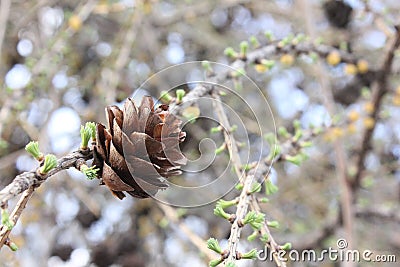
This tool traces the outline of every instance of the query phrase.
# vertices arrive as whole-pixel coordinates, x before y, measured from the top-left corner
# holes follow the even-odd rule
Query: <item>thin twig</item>
[[[356,208],[355,213],[356,216],[361,218],[365,218],[369,220],[373,217],[384,220],[394,222],[400,224],[400,210],[398,209],[387,209],[389,208],[382,206],[384,207],[376,207],[360,208]]]
[[[255,169],[253,169],[252,172],[247,175],[243,180],[243,188],[240,194],[235,215],[235,219],[231,226],[230,235],[228,241],[228,249],[229,253],[225,263],[234,262],[237,260],[237,248],[240,238],[241,232],[243,228],[242,221],[245,217],[247,213],[250,202],[249,195],[248,193],[251,189],[253,182],[255,179],[255,172],[254,174]]]
[[[35,189],[35,187],[34,186],[30,186],[21,196],[12,213],[11,214],[11,222],[12,222],[14,226],[17,222],[22,213],[22,212],[25,208],[27,203],[32,195]],[[8,229],[8,228],[4,226],[0,226],[0,248],[4,245],[12,229]]]
[[[198,5],[192,6],[194,5],[189,6],[185,5],[178,9],[178,7],[174,13],[167,16],[163,16],[159,17],[154,15],[152,19],[152,24],[158,27],[166,27],[170,26],[175,23],[180,22],[188,18],[192,19],[195,17],[199,17],[207,15],[208,16],[211,8],[209,3],[215,4],[211,2],[202,1],[195,3]],[[225,9],[242,4],[249,3],[249,0],[226,0],[217,2],[220,9]]]
[[[215,109],[220,122],[228,131],[223,131],[224,139],[229,152],[230,160],[232,161],[235,172],[240,181],[244,180],[244,176],[242,170],[242,163],[240,158],[237,144],[235,139],[231,131],[232,128],[229,121],[226,113],[223,108],[221,98],[215,92],[211,94],[214,99],[213,104],[214,102]]]
[[[241,170],[242,165],[235,139],[231,133],[224,131],[224,137],[225,143],[229,152],[230,159],[234,167],[234,170],[239,180],[243,185],[243,188],[240,195],[235,214],[235,219],[231,226],[230,235],[228,241],[228,256],[225,261],[225,263],[233,262],[237,260],[237,248],[240,238],[242,227],[240,224],[246,215],[250,202],[248,193],[251,189],[254,179],[254,173],[244,176],[242,175]],[[213,101],[214,107],[220,122],[227,130],[231,129],[230,123],[224,110],[221,101],[220,97],[214,92],[212,95],[215,101]]]
[[[163,211],[168,220],[172,222],[176,225],[185,233],[187,238],[191,241],[192,244],[196,246],[199,250],[201,252],[210,260],[214,257],[214,254],[207,247],[205,240],[200,237],[189,228],[185,223],[180,220],[174,208],[171,207],[162,203],[158,202],[159,206]]]
[[[285,160],[285,155],[295,154],[300,152],[301,148],[300,143],[303,142],[310,141],[316,134],[314,130],[304,130],[302,136],[299,140],[293,140],[293,138],[288,139],[280,145],[280,153],[276,154],[274,160],[267,157],[264,161],[260,162],[260,166],[268,171],[270,166],[274,162],[279,162]],[[286,262],[282,260],[279,256],[279,252],[281,249],[277,242],[274,239],[266,223],[264,223],[261,228],[260,231],[261,236],[268,236],[268,240],[266,244],[272,253],[271,253],[275,262],[278,267],[286,267]],[[262,212],[259,204],[256,198],[252,195],[250,204],[252,210],[258,213]],[[267,175],[255,177],[257,182],[266,182],[264,181],[270,177]],[[253,163],[250,165],[255,165],[258,163]]]
[[[228,242],[228,249],[229,253],[226,262],[236,261],[237,247],[240,237],[242,227],[239,224],[246,214],[250,203],[253,210],[257,208],[256,212],[260,212],[258,203],[256,199],[252,194],[248,194],[253,183],[255,173],[250,173],[247,175],[243,175],[242,170],[242,164],[239,156],[238,149],[235,139],[230,132],[224,132],[224,139],[228,149],[230,157],[234,167],[235,172],[239,179],[243,184],[243,188],[239,198],[236,213],[236,220],[232,223],[230,236]],[[237,59],[232,65],[237,69],[243,68],[250,62],[255,62],[266,57],[267,54],[276,52],[276,51],[281,49],[276,44],[272,44],[252,52],[247,55],[246,60]],[[199,92],[206,93],[210,93],[215,100],[213,101],[217,115],[222,125],[229,130],[231,127],[229,121],[221,103],[221,100],[218,94],[212,90],[212,85],[209,90],[205,88]],[[277,257],[277,254],[280,249],[275,240],[271,237],[269,245],[273,252],[275,263],[276,261],[277,266],[286,266],[286,263]],[[267,225],[265,222],[262,228],[262,232],[271,236]],[[221,81],[221,77],[228,78],[228,73],[224,73],[224,77],[220,72],[219,78],[214,78],[214,80]],[[261,164],[259,168],[265,168],[268,170],[269,165],[265,164]],[[298,51],[309,51],[308,48],[303,47]],[[192,98],[198,98],[198,96],[196,96]],[[191,98],[193,95],[188,96]]]
[[[131,58],[130,55],[134,42],[136,38],[136,34],[141,24],[141,17],[140,13],[135,10],[128,19],[127,25],[125,30],[121,30],[120,37],[121,35],[122,43],[114,62],[110,62],[105,65],[101,71],[102,75],[100,80],[95,86],[101,89],[106,93],[105,102],[108,103],[113,103],[115,100],[115,90],[119,84],[120,79],[122,71]]]
[[[371,7],[371,3],[368,1],[363,1],[364,6],[364,10],[362,10],[362,16],[368,15],[372,15],[372,19],[376,27],[386,35],[386,37],[390,38],[391,37],[393,33],[391,27],[388,25],[392,25],[394,24],[390,17],[385,14],[383,14],[376,10],[375,8]]]
[[[333,234],[340,225],[340,219],[337,215],[335,219],[328,218],[326,222],[322,226],[322,227],[310,233],[308,233],[306,237],[301,237],[298,241],[294,242],[294,249],[300,251],[314,249],[321,246],[324,240]],[[354,215],[359,218],[365,219],[371,223],[371,218],[374,218],[387,221],[389,222],[400,223],[400,214],[398,210],[394,209],[389,209],[386,207],[382,207],[379,206],[375,207],[369,207],[365,208],[355,207]]]
[[[49,62],[53,62],[54,55],[61,53],[64,48],[65,50],[65,40],[72,37],[75,32],[70,27],[66,26],[60,30],[53,39],[51,39],[46,48],[41,50],[40,57],[38,61],[30,68],[33,79],[40,77],[39,73],[46,72],[46,77],[52,77],[58,69],[57,67],[53,66],[49,68]],[[7,126],[10,115],[18,99],[22,98],[24,91],[22,90],[14,90],[4,101],[2,106],[0,109],[0,121],[2,122],[0,125],[0,136]],[[98,2],[95,0],[90,0],[78,6],[74,12],[80,18],[82,22],[87,19]],[[46,1],[42,1],[34,6],[33,10],[37,9],[46,4]],[[0,22],[0,27],[3,26],[5,27],[6,23]],[[0,14],[0,20],[4,18]],[[31,84],[35,84],[34,80]],[[10,1],[9,0],[5,0],[4,2]],[[28,11],[32,13],[32,10]],[[3,3],[3,0],[0,2]]]
[[[242,227],[241,223],[246,215],[250,204],[252,209],[257,212],[261,212],[256,199],[253,194],[249,194],[254,181],[261,180],[259,177],[263,177],[269,169],[269,164],[261,164],[249,171],[248,175],[243,175],[242,170],[242,163],[238,151],[238,147],[235,139],[231,132],[224,132],[224,139],[228,149],[231,161],[232,161],[234,168],[236,174],[243,186],[238,202],[234,220],[231,227],[230,236],[228,240],[228,249],[229,253],[225,263],[234,262],[237,258],[237,248],[241,233]],[[216,112],[222,125],[228,129],[231,129],[229,121],[221,103],[220,97],[214,92],[212,95],[215,101],[213,101]],[[271,243],[271,249],[277,253],[273,253],[276,264],[280,267],[286,266],[286,263],[282,261],[276,256],[279,249],[277,244],[272,237],[265,221],[262,227],[262,232],[267,234],[270,238]]]
[[[23,193],[23,194],[14,209],[11,216],[13,222],[16,223],[20,216],[35,188],[39,186],[48,178],[63,170],[73,167],[77,167],[78,162],[91,159],[93,154],[89,149],[85,151],[75,151],[59,159],[56,167],[44,175],[40,174],[39,167],[31,171],[19,174],[11,183],[0,191],[0,206],[3,207],[7,205],[7,201],[20,194]],[[3,246],[11,230],[6,230],[4,226],[3,226],[0,233],[0,248]]]
[[[268,240],[266,244],[268,246],[272,253],[271,253],[277,266],[278,267],[282,267],[286,266],[286,262],[281,259],[278,254],[281,249],[277,243],[274,239],[269,229],[265,223],[261,226],[260,232],[262,237],[263,236],[267,236]],[[251,209],[257,212],[257,213],[261,213],[262,212],[260,207],[258,203],[255,198],[252,198],[252,200],[250,204],[251,205]]]
[[[380,71],[372,93],[372,97],[373,111],[371,117],[375,122],[373,127],[367,128],[363,133],[361,141],[360,147],[356,164],[357,168],[357,171],[351,183],[352,190],[356,190],[360,185],[363,173],[364,167],[364,161],[368,151],[370,150],[370,146],[372,135],[376,126],[376,122],[379,118],[379,114],[383,97],[388,90],[387,82],[388,80],[388,76],[390,75],[393,61],[396,49],[400,46],[400,26],[395,26],[396,34],[393,43],[387,53]]]
[[[264,173],[268,170],[271,162],[265,162],[258,164],[257,168],[251,170],[247,175],[243,175],[242,170],[242,164],[239,156],[238,149],[235,139],[232,134],[228,132],[224,132],[224,137],[235,172],[243,186],[242,192],[239,197],[239,201],[237,207],[235,221],[232,223],[230,236],[228,242],[228,247],[229,253],[225,262],[228,263],[236,260],[237,247],[240,237],[242,227],[239,224],[246,214],[250,203],[252,211],[261,212],[257,201],[253,194],[248,194],[254,181],[261,181]],[[213,103],[220,122],[223,126],[229,130],[231,127],[226,114],[222,106],[220,98],[218,94],[211,90],[212,97],[216,100]],[[270,238],[269,245],[273,252],[275,263],[279,266],[286,266],[286,263],[277,256],[280,249],[278,245],[272,237],[265,221],[262,227],[262,233],[268,234]],[[247,56],[247,60],[251,62],[259,59],[265,57],[265,53],[269,53],[269,49],[277,49],[277,46],[268,46],[268,49],[262,49],[251,53]],[[238,59],[234,64],[237,68],[244,67],[249,63]],[[283,151],[286,151],[286,147],[292,147],[293,142],[286,142]],[[312,131],[310,134],[304,136],[303,140],[312,136]],[[281,157],[283,153],[276,156]]]
[[[52,68],[50,74],[48,66],[55,54],[60,53],[65,47],[65,40],[72,37],[74,35],[75,31],[69,27],[66,28],[59,32],[55,37],[49,44],[49,46],[44,49],[42,55],[36,64],[31,68],[32,76],[36,76],[40,73],[46,71],[47,76],[51,76],[51,72],[54,72],[58,69],[56,68]],[[92,12],[98,2],[95,0],[90,0],[76,8],[74,12],[80,19],[83,23],[87,19]]]
[[[353,195],[350,186],[348,182],[346,161],[347,162],[343,141],[339,139],[336,139],[334,145],[335,157],[336,167],[337,167],[336,171],[338,183],[341,190],[340,195],[340,201],[345,233],[347,242],[350,250],[353,246],[353,239],[354,219],[352,207]],[[335,113],[336,115],[336,110],[333,92],[328,78],[326,72],[324,72],[321,60],[318,60],[316,65],[313,68],[317,74],[318,79],[321,86],[322,94],[322,101],[332,118]],[[315,24],[312,16],[305,16],[307,29],[313,39],[315,34],[314,26]],[[305,0],[301,1],[301,2],[306,13],[310,10],[310,3]],[[346,266],[353,266],[353,263],[349,262],[343,264]]]
[[[88,160],[92,158],[92,151],[87,150],[85,151],[75,151],[61,158],[57,162],[57,166],[46,174],[43,175],[39,174],[39,167],[31,171],[22,173],[16,176],[14,180],[10,184],[0,191],[0,206],[5,205],[7,201],[20,194],[32,186],[37,186],[44,182],[47,178],[52,176],[59,172],[76,166],[77,162],[81,160]]]
[[[238,58],[231,63],[225,68],[212,76],[208,77],[207,82],[209,83],[220,84],[230,79],[230,72],[234,70],[239,70],[256,63],[260,63],[262,59],[268,59],[276,57],[280,54],[288,53],[290,52],[294,54],[308,54],[315,51],[320,57],[325,57],[332,51],[337,51],[340,55],[342,62],[353,63],[353,64],[357,62],[357,58],[346,52],[327,45],[320,44],[315,46],[312,42],[302,42],[295,45],[291,44],[281,47],[279,44],[279,40],[277,40],[266,44],[248,53],[245,58]],[[179,114],[184,108],[189,106],[195,102],[200,98],[211,93],[213,89],[212,86],[206,86],[199,84],[185,96],[180,104],[174,103],[170,104],[170,109],[173,114]]]

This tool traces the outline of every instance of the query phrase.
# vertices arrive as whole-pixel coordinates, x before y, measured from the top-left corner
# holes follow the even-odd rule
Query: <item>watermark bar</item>
[[[393,254],[380,254],[368,249],[363,250],[351,249],[346,249],[348,245],[347,241],[344,239],[338,239],[336,243],[338,248],[329,247],[320,251],[312,250],[307,250],[299,251],[294,249],[286,251],[282,250],[278,252],[276,256],[282,261],[303,262],[321,262],[325,261],[340,262],[374,262],[378,263],[397,262],[397,257]],[[258,250],[257,256],[260,261],[273,261],[274,256],[272,251],[267,247],[265,247],[264,250]]]

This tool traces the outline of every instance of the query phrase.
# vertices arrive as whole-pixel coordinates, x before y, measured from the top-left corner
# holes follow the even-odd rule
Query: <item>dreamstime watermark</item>
[[[287,251],[283,250],[276,252],[271,251],[268,247],[265,247],[264,250],[259,250],[257,254],[257,258],[262,261],[272,261],[274,257],[278,257],[282,261],[305,262],[322,262],[326,260],[334,262],[362,262],[360,261],[369,262],[383,263],[390,262],[397,262],[397,257],[393,254],[378,254],[371,250],[367,249],[363,250],[351,249],[347,249],[348,245],[347,241],[344,239],[338,239],[336,243],[336,248],[329,247],[320,251],[312,250],[312,249],[300,251],[292,249]]]

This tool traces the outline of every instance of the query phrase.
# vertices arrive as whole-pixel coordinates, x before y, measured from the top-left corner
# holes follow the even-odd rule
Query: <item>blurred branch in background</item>
[[[374,122],[372,127],[367,128],[363,133],[360,146],[358,150],[358,156],[356,166],[357,171],[351,183],[353,190],[359,187],[363,174],[364,169],[363,166],[366,156],[368,152],[371,148],[371,139],[375,128],[376,122],[379,118],[379,112],[381,111],[381,107],[383,98],[389,90],[388,82],[389,76],[392,72],[392,66],[396,50],[397,50],[400,45],[400,25],[394,25],[395,33],[393,37],[392,44],[389,44],[388,48],[386,53],[378,76],[374,85],[373,86],[371,104],[372,102],[372,112],[370,116]]]
[[[191,243],[197,247],[200,253],[206,255],[207,259],[207,261],[210,261],[214,256],[213,254],[207,247],[204,239],[200,237],[189,228],[186,224],[179,220],[179,217],[176,211],[171,207],[167,205],[159,203],[160,210],[161,209],[162,209],[165,215],[168,220],[168,222],[178,226],[185,234],[188,239],[189,239]]]
[[[345,237],[349,244],[349,248],[353,248],[354,244],[353,232],[354,230],[354,224],[352,206],[353,197],[347,178],[347,168],[346,164],[347,160],[347,156],[345,152],[343,141],[340,139],[336,139],[334,145],[335,155],[335,159],[337,170],[338,183],[341,191],[340,195],[341,213],[345,230]],[[314,68],[318,75],[318,79],[321,86],[321,99],[329,113],[333,117],[337,112],[334,99],[334,94],[330,87],[332,87],[327,74],[323,70],[323,63],[319,60]],[[307,32],[315,39],[315,23],[313,17],[308,16],[306,18]],[[303,0],[302,3],[304,12],[308,12],[310,8],[310,5],[308,1]],[[329,7],[326,7],[330,4],[334,6],[334,2],[326,2],[325,11],[329,13]],[[342,16],[343,21],[342,26],[346,25],[345,21],[349,21],[343,13]],[[336,12],[332,10],[333,17],[338,17]],[[349,262],[350,263],[342,263],[345,265],[351,266],[354,264]],[[321,231],[327,235],[330,231]],[[321,241],[321,238],[317,236],[317,240]]]
[[[113,102],[116,98],[115,92],[120,80],[120,76],[122,75],[122,71],[130,59],[131,49],[133,48],[136,34],[137,33],[142,21],[140,12],[133,12],[128,18],[125,27],[121,29],[119,38],[117,38],[121,40],[121,46],[118,53],[115,57],[115,61],[105,65],[101,72],[101,78],[96,86],[100,91],[106,92],[105,103],[109,103]]]
[[[0,58],[2,58],[2,46],[4,41],[5,33],[7,26],[8,19],[11,5],[11,1],[9,0],[5,0],[0,3]],[[0,73],[3,78],[3,72],[0,72]]]

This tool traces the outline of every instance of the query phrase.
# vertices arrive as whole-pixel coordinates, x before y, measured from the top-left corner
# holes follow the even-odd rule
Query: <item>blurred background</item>
[[[315,63],[312,58],[294,53],[287,57],[275,54],[269,59],[277,61],[272,69],[259,69],[249,65],[247,72],[268,100],[277,126],[284,126],[291,130],[294,119],[300,120],[302,127],[338,125],[314,139],[314,145],[307,152],[310,158],[300,166],[287,163],[274,164],[271,176],[280,189],[263,208],[269,218],[280,222],[280,228],[271,232],[278,243],[290,242],[299,250],[335,246],[336,240],[344,235],[339,206],[341,189],[338,184],[336,159],[334,151],[335,140],[340,139],[344,147],[348,174],[354,173],[359,145],[364,130],[372,125],[367,116],[371,113],[371,84],[377,75],[394,34],[393,26],[399,22],[400,2],[395,0],[373,1],[350,0],[346,1],[297,0],[251,1],[246,0],[204,1],[123,1],[38,0],[34,1],[0,0],[0,189],[9,184],[18,173],[36,168],[37,164],[23,149],[30,140],[38,140],[42,151],[59,157],[77,149],[80,142],[79,127],[87,121],[105,122],[104,107],[113,104],[120,105],[129,96],[139,100],[144,94],[158,97],[163,90],[167,90],[165,81],[156,79],[143,89],[136,90],[152,75],[170,66],[190,61],[207,60],[228,64],[232,61],[223,54],[226,47],[233,47],[237,52],[241,41],[256,37],[261,46],[269,42],[264,32],[269,32],[278,40],[300,32],[311,39],[344,50],[355,58],[368,61],[368,70],[358,74],[343,63],[333,66],[322,60]],[[70,169],[53,176],[37,190],[10,236],[20,249],[14,253],[4,246],[0,252],[0,266],[207,266],[208,259],[189,239],[182,229],[182,223],[204,240],[215,236],[225,248],[231,225],[213,214],[214,204],[188,209],[173,209],[180,222],[172,221],[158,203],[151,199],[139,200],[128,197],[121,201],[114,198],[107,189],[96,181],[89,181],[79,171]],[[371,144],[363,165],[365,172],[355,198],[354,233],[356,248],[396,255],[400,261],[400,173],[398,169],[400,158],[400,82],[398,76],[400,69],[399,51],[395,52],[393,70],[388,79],[389,91],[383,99],[378,121],[373,122],[374,130]],[[184,127],[188,137],[181,149],[191,160],[208,151],[199,149],[200,140],[210,137],[218,147],[224,141],[221,133],[210,134],[210,128],[217,126],[214,122],[200,120]],[[200,181],[209,181],[217,169],[228,161],[227,151],[217,155],[211,167],[195,176]],[[262,137],[252,126],[252,121],[242,109],[249,145],[258,146]],[[250,95],[254,91],[238,88],[253,110],[261,109],[266,102]],[[262,249],[261,243],[246,241],[250,231],[245,231],[239,247],[243,252],[255,247]],[[239,261],[237,266],[274,266],[273,262]],[[176,73],[176,79],[191,80],[197,75],[193,73]],[[322,266],[322,263],[291,263],[291,266]],[[232,191],[226,199],[233,198],[238,192]],[[214,152],[215,146],[210,146],[208,152]],[[360,262],[359,266],[375,266]],[[330,262],[323,266],[336,266]]]

